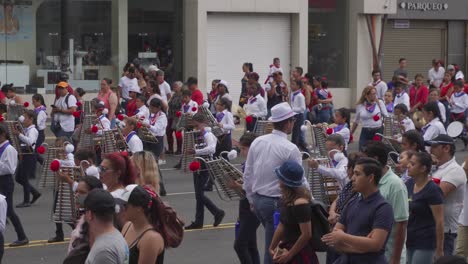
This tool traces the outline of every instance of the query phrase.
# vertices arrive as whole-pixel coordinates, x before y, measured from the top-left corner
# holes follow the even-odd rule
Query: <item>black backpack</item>
[[[327,252],[328,247],[321,239],[323,236],[331,232],[331,228],[328,219],[329,214],[324,204],[318,201],[311,201],[311,218],[312,232],[311,245],[313,249],[317,252]]]

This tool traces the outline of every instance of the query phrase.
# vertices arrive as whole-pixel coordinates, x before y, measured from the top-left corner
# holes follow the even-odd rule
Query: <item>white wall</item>
[[[184,79],[190,76],[196,76],[199,81],[199,87],[204,91],[209,83],[206,79],[207,59],[206,41],[207,27],[207,13],[209,12],[266,13],[292,13],[291,65],[293,66],[300,66],[307,69],[308,9],[308,0],[186,0],[184,3],[184,16],[185,20],[184,25]],[[239,80],[242,76],[241,71],[239,76]]]

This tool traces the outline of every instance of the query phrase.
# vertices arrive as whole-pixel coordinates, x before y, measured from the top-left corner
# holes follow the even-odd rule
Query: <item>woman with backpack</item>
[[[166,244],[162,234],[159,231],[161,225],[159,205],[160,200],[157,199],[157,194],[151,189],[136,185],[131,185],[126,187],[126,191],[120,198],[125,205],[126,217],[128,221],[122,229],[122,233],[129,247],[129,264],[162,264],[164,260],[164,255]]]
[[[312,235],[311,218],[311,198],[310,191],[303,187],[302,180],[304,171],[302,165],[294,161],[286,161],[283,165],[275,169],[275,173],[279,179],[281,192],[280,222],[275,232],[271,243],[269,249],[273,259],[274,263],[288,263],[293,264],[305,263],[318,264],[319,262],[311,244]]]

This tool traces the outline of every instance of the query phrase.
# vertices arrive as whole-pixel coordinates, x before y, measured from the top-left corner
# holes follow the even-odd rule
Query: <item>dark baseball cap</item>
[[[443,134],[444,135],[440,135],[430,140],[424,142],[426,146],[439,145],[453,145],[455,144],[453,138],[447,135]]]
[[[86,210],[88,210],[94,213],[97,212],[102,213],[100,214],[107,213],[112,213],[112,215],[115,211],[115,205],[116,205],[115,201],[113,197],[109,192],[102,189],[94,189],[88,193],[84,202],[85,211]]]

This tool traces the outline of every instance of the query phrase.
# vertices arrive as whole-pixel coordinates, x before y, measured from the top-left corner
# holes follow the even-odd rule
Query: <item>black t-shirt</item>
[[[413,193],[414,187],[414,182],[412,178],[405,183],[408,189],[409,205],[409,217],[407,231],[407,238],[406,245],[408,249],[421,249],[432,250],[436,248],[436,234],[435,221],[430,206],[443,204],[443,195],[441,189],[433,181],[429,181],[424,188],[417,193]]]
[[[284,227],[284,238],[283,242],[287,243],[295,243],[301,234],[301,230],[300,229],[299,224],[309,222],[311,221],[311,207],[310,202],[306,204],[302,204],[289,206],[285,206],[281,207],[280,214],[280,221]]]

